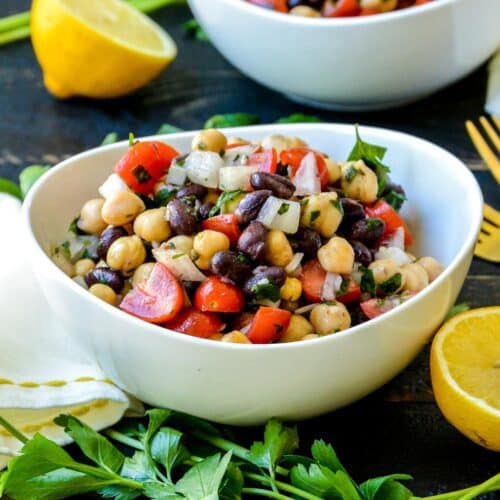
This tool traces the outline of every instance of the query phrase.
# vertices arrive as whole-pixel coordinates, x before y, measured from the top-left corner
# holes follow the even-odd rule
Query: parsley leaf
[[[462,304],[457,304],[452,307],[447,314],[444,320],[445,321],[447,321],[453,317],[461,313],[469,310],[470,306],[466,303],[460,303]]]
[[[18,198],[18,199],[22,200],[22,194],[20,189],[18,185],[11,181],[7,179],[0,178],[0,193],[5,193],[13,196]]]
[[[407,199],[405,195],[392,189],[391,189],[385,193],[383,197],[387,202],[390,205],[397,211],[399,211],[404,203]]]
[[[319,217],[321,213],[320,210],[312,210],[310,214],[310,224],[314,224],[314,223],[318,217]]]
[[[210,211],[208,215],[212,217],[218,214],[225,203],[233,200],[240,195],[244,191],[238,190],[233,191],[226,191],[222,192],[218,199],[216,204]]]
[[[172,471],[174,468],[185,460],[189,458],[189,453],[181,441],[183,435],[180,431],[167,427],[162,427],[155,435],[151,442],[151,454],[154,460],[162,464],[165,468],[169,480],[172,480]]]
[[[397,291],[401,287],[402,281],[402,277],[401,273],[397,273],[383,282],[378,286],[378,290],[384,294],[389,295]]]
[[[164,206],[176,195],[177,191],[177,189],[172,189],[165,187],[163,188],[162,188],[155,194],[154,199],[154,203],[158,206]]]
[[[360,488],[366,500],[403,500],[411,497],[411,492],[399,483],[395,481],[414,479],[410,476],[405,474],[393,474],[385,476],[370,479],[360,485]],[[404,496],[404,489],[409,494]]]
[[[282,215],[288,212],[290,205],[289,203],[282,203],[277,213],[280,215]]]
[[[384,157],[386,152],[386,148],[381,146],[370,144],[363,141],[360,136],[358,127],[356,124],[356,142],[348,158],[348,161],[352,161],[363,160],[367,166],[375,170],[378,181],[378,195],[380,196],[383,192],[386,186],[389,181],[388,176],[390,168],[382,163]]]
[[[158,130],[157,129],[156,135],[160,135],[171,134],[180,132],[184,131],[182,129],[167,123],[163,123],[165,124],[162,124]]]
[[[32,165],[27,167],[22,170],[19,176],[21,194],[24,199],[32,187],[38,180],[41,177],[49,170],[50,166]]]
[[[364,293],[367,293],[371,295],[375,295],[376,290],[376,286],[374,277],[373,272],[369,269],[361,265],[360,269],[362,276],[360,284],[361,291]]]
[[[185,32],[190,36],[195,39],[199,41],[208,42],[209,40],[207,35],[201,27],[197,20],[193,18],[185,22],[182,26]]]
[[[247,113],[233,113],[231,114],[223,114],[215,115],[211,117],[205,122],[204,127],[205,129],[216,128],[223,128],[243,126],[256,124],[260,122],[259,118],[255,115]]]
[[[300,113],[294,113],[288,116],[279,118],[275,123],[281,124],[296,123],[317,123],[323,121],[318,117],[304,114]]]
[[[251,287],[251,291],[257,299],[268,299],[274,302],[280,299],[280,288],[278,287],[267,278],[264,278],[255,284]]]

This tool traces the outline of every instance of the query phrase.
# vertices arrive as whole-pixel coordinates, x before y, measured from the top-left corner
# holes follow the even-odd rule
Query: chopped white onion
[[[112,173],[106,180],[98,189],[98,191],[103,198],[106,199],[115,194],[122,191],[130,191],[130,189],[124,181],[120,178],[118,174]]]
[[[322,290],[321,296],[322,300],[330,301],[335,299],[337,292],[341,289],[343,279],[342,276],[336,273],[328,272],[326,275]]]
[[[353,270],[350,275],[351,279],[357,284],[359,285],[361,282],[363,275],[363,273],[359,270],[362,266],[359,262],[355,262],[353,268]]]
[[[185,168],[173,165],[169,168],[166,179],[167,183],[177,186],[183,186],[186,181],[187,176],[187,172]]]
[[[222,167],[219,172],[219,186],[221,190],[228,191],[242,190],[246,191],[250,190],[250,176],[254,173],[258,171],[258,167],[236,166]]]
[[[88,287],[83,276],[82,276],[79,275],[72,278],[78,285],[85,289],[88,289]]]
[[[262,298],[257,301],[259,304],[268,307],[275,308],[279,308],[281,301],[282,300],[275,301],[269,300],[271,299]]]
[[[404,250],[404,230],[402,227],[398,227],[389,239],[385,239],[381,244],[387,247],[396,247],[402,250]]]
[[[297,269],[299,267],[304,256],[304,253],[295,253],[292,259],[289,264],[285,267],[285,270],[287,274],[293,274]]]
[[[300,220],[300,203],[271,196],[266,201],[259,212],[257,220],[269,228],[279,230],[289,234],[293,234],[297,232]]]
[[[232,148],[227,149],[224,156],[224,161],[227,166],[238,165],[242,166],[247,165],[249,156],[255,153],[255,152],[259,147],[259,145],[253,144],[246,144]]]
[[[318,304],[312,303],[314,304],[309,304],[301,307],[295,310],[294,313],[295,314],[304,314],[312,310]]]
[[[189,281],[202,281],[206,279],[206,276],[197,268],[188,255],[177,250],[170,248],[164,244],[157,249],[153,249],[152,253],[156,260],[158,262],[164,265],[180,280]]]
[[[222,158],[216,153],[212,152],[194,151],[188,155],[185,161],[185,166],[189,180],[194,183],[196,183],[209,188],[217,188],[219,181],[219,170],[224,164]]]
[[[382,245],[378,250],[375,255],[375,259],[389,259],[393,261],[397,266],[402,266],[413,261],[403,250],[397,247],[392,246],[388,247]]]
[[[321,192],[321,184],[318,172],[316,158],[313,152],[311,152],[304,156],[298,169],[293,179],[293,182],[296,186],[296,190],[295,194],[300,196],[316,194]]]
[[[98,237],[87,235],[82,236],[74,236],[68,239],[68,248],[70,260],[74,262],[79,259],[84,255],[85,251],[90,255],[97,255],[97,248],[99,241]]]

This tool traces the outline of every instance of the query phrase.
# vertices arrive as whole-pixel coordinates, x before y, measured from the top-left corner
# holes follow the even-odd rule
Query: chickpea
[[[131,282],[133,287],[136,287],[137,285],[145,283],[148,279],[152,272],[155,265],[156,264],[151,262],[149,263],[141,264],[135,271],[132,277]]]
[[[328,173],[328,183],[333,184],[339,180],[341,176],[341,168],[339,164],[337,162],[330,158],[324,158]]]
[[[122,226],[132,221],[141,213],[145,210],[144,202],[136,195],[130,191],[121,191],[107,198],[102,207],[102,217],[107,224],[117,226]]]
[[[194,251],[198,256],[195,262],[200,269],[207,270],[210,268],[210,261],[215,253],[225,250],[229,250],[230,246],[230,240],[226,235],[220,232],[211,230],[205,230],[200,232],[194,237],[193,246]]]
[[[341,187],[348,197],[361,201],[363,203],[369,203],[373,202],[377,199],[378,185],[377,175],[361,160],[354,162],[347,162],[341,166],[342,174]]]
[[[437,260],[432,257],[427,256],[422,258],[418,259],[416,263],[424,268],[428,275],[429,283],[433,281],[443,272],[444,268]]]
[[[301,225],[307,227],[311,228],[319,232],[323,237],[328,238],[332,237],[335,232],[338,228],[342,220],[342,214],[339,208],[339,202],[337,193],[333,192],[324,192],[304,198],[302,208]]]
[[[146,258],[146,252],[143,241],[136,235],[119,238],[113,242],[108,250],[106,259],[108,264],[111,268],[119,270],[125,273],[128,273],[142,264]]]
[[[89,288],[90,293],[111,305],[116,305],[117,301],[117,296],[113,289],[107,285],[99,283],[96,283]]]
[[[381,12],[385,12],[393,10],[397,7],[398,0],[360,0],[360,6],[363,8],[379,8]]]
[[[423,267],[418,264],[414,263],[409,263],[401,267],[402,280],[403,284],[402,289],[409,291],[418,292],[425,288],[429,283],[429,278],[427,272]]]
[[[79,276],[84,276],[94,269],[95,268],[95,264],[93,260],[86,258],[85,259],[81,259],[76,262],[74,266],[74,270],[76,275]]]
[[[374,261],[370,263],[369,268],[372,272],[374,279],[375,283],[378,285],[384,282],[392,277],[400,271],[400,270],[394,261],[390,259],[380,259]]]
[[[287,329],[279,341],[283,343],[298,341],[304,339],[304,337],[314,332],[314,329],[310,322],[303,316],[295,314],[291,317],[289,325]]]
[[[194,239],[192,236],[181,235],[177,235],[169,239],[166,243],[166,247],[170,249],[178,250],[179,252],[184,253],[188,255],[191,255],[193,249]]]
[[[293,250],[284,232],[282,231],[273,229],[268,232],[266,236],[265,255],[266,260],[272,265],[285,267],[293,259]]]
[[[242,331],[235,330],[222,336],[222,342],[236,343],[243,344],[251,344],[251,342],[246,335],[241,332]]]
[[[333,305],[321,304],[315,306],[310,315],[310,321],[316,333],[320,335],[324,335],[334,333],[349,328],[351,324],[351,318],[349,313],[344,304],[338,302]]]
[[[315,9],[311,7],[303,5],[299,5],[297,6],[292,8],[289,12],[290,16],[291,15],[306,17],[320,17],[320,12]]]
[[[225,149],[227,145],[227,140],[226,136],[219,131],[215,129],[208,129],[199,132],[194,138],[192,142],[192,150],[209,151],[217,153],[222,153]]]
[[[135,233],[144,240],[150,242],[162,242],[170,237],[171,231],[169,223],[165,220],[166,207],[159,207],[161,208],[151,209],[146,211],[138,215],[134,222],[133,228]]]
[[[97,198],[98,199],[92,199],[86,202],[82,207],[77,225],[80,230],[89,234],[98,235],[106,228],[107,224],[103,219],[102,214],[102,208],[106,200]]]
[[[353,268],[354,262],[354,250],[346,239],[339,237],[334,237],[329,240],[327,244],[321,247],[318,251],[317,255],[321,265],[326,271],[341,274],[350,274]]]
[[[309,145],[300,139],[301,138],[285,136],[277,134],[273,134],[266,137],[261,141],[261,145],[262,145],[264,149],[268,149],[275,148],[278,154],[283,150],[295,147],[306,147]]]
[[[302,338],[303,341],[316,339],[320,337],[318,334],[312,333],[307,335]]]
[[[302,285],[300,280],[296,278],[292,277],[287,277],[285,283],[280,290],[280,295],[283,300],[290,301],[297,301],[300,297],[302,293]]]

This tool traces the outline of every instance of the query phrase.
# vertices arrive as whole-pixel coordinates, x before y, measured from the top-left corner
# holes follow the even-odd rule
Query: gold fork
[[[488,204],[484,204],[483,213],[483,221],[481,225],[481,230],[474,251],[475,255],[483,259],[498,263],[500,260],[500,212],[496,210]]]
[[[468,133],[478,153],[483,159],[496,179],[497,183],[500,183],[500,161],[497,156],[488,145],[486,141],[472,121],[468,120],[465,124]],[[492,125],[485,116],[481,116],[479,121],[489,139],[498,152],[500,152],[500,137],[497,131],[498,129],[500,132],[500,119],[494,115],[491,118],[497,130]]]

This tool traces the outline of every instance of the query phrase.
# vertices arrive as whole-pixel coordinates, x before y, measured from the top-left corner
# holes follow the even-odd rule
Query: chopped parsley
[[[345,180],[349,183],[351,183],[358,174],[361,175],[365,175],[365,174],[362,170],[357,168],[352,165],[350,165],[347,170],[345,176]]]
[[[382,219],[376,218],[367,218],[365,221],[366,229],[369,231],[376,231],[386,224],[384,222]]]
[[[389,205],[391,205],[396,211],[400,210],[403,204],[407,199],[405,195],[392,189],[390,189],[383,197]]]
[[[240,263],[246,264],[250,263],[250,261],[249,257],[242,252],[239,252],[237,256],[237,261]]]
[[[234,191],[224,191],[219,197],[215,206],[211,209],[209,213],[209,217],[213,217],[219,213],[223,205],[228,202],[233,200],[244,192],[240,190],[236,190]]]
[[[185,252],[181,252],[181,253],[176,254],[172,256],[172,259],[177,259],[187,254]]]
[[[360,269],[362,276],[360,284],[361,291],[364,293],[367,293],[371,295],[375,295],[376,290],[376,286],[374,276],[371,270],[367,268],[362,266]]]
[[[344,211],[339,199],[338,198],[334,200],[330,200],[331,205],[339,211],[341,215],[344,215]]]
[[[312,210],[310,214],[310,223],[313,224],[320,215],[321,214],[320,210]]]
[[[177,189],[173,189],[165,187],[163,188],[162,188],[155,194],[154,201],[158,206],[164,206],[176,195]]]
[[[277,215],[282,215],[288,212],[290,205],[289,203],[282,203],[277,213],[279,214]]]
[[[78,224],[80,217],[78,216],[76,216],[72,221],[69,226],[67,231],[75,235],[81,235],[82,233],[83,232],[79,229]]]
[[[378,286],[378,290],[383,293],[389,295],[396,292],[401,286],[402,282],[402,277],[401,273],[397,273],[382,283]]]
[[[339,296],[340,296],[344,295],[347,291],[349,286],[350,280],[349,278],[343,278],[341,285],[336,295]]]
[[[251,292],[255,295],[256,299],[268,299],[274,302],[280,299],[280,289],[273,283],[267,278],[264,278],[258,282],[251,287]]]
[[[149,182],[152,178],[150,174],[146,169],[144,166],[139,164],[132,169],[132,173],[136,179],[140,184],[143,184]]]

